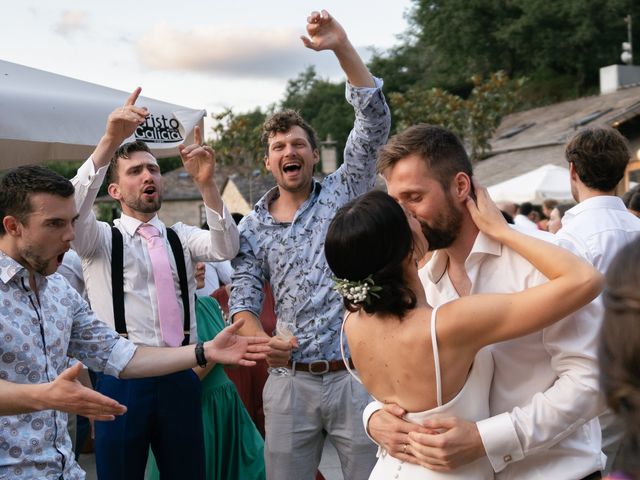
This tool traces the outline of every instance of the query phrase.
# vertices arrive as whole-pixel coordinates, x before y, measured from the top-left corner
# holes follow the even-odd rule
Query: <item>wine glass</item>
[[[294,336],[295,327],[295,323],[293,320],[285,319],[278,318],[276,325],[276,336],[284,341],[290,341]],[[267,370],[269,374],[277,376],[289,376],[290,374],[289,369],[285,367],[271,367]]]

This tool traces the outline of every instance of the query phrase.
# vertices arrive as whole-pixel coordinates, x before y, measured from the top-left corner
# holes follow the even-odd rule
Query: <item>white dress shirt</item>
[[[602,195],[589,198],[568,210],[562,218],[562,227],[557,233],[558,243],[588,260],[600,272],[605,273],[614,257],[622,247],[640,235],[640,219],[628,211],[620,198],[614,196]],[[615,415],[609,410],[600,416],[602,431],[603,452],[608,456],[607,463],[607,470],[611,467],[616,457],[620,442],[624,434],[624,426],[621,421],[616,421]]]
[[[600,322],[600,308],[592,303],[578,312],[543,330],[523,337],[490,346],[494,359],[495,367],[490,399],[491,418],[476,422],[488,457],[499,480],[520,480],[579,479],[604,467],[604,458],[600,450],[600,428],[596,415],[602,411],[599,395],[597,360],[597,340]],[[471,293],[511,293],[546,282],[546,278],[522,257],[480,232],[464,265],[472,284]],[[447,255],[437,251],[420,273],[429,304],[436,307],[459,297],[447,274]],[[553,242],[553,235],[540,231],[527,233]],[[376,407],[370,405],[365,412],[365,423]]]
[[[72,182],[76,188],[75,199],[79,215],[76,225],[76,239],[71,243],[81,258],[87,292],[92,308],[100,319],[114,328],[111,280],[112,236],[111,228],[107,223],[97,221],[92,206],[106,173],[107,167],[101,168],[96,172],[91,158],[80,167]],[[124,214],[113,224],[122,232],[124,249],[124,286],[125,314],[128,338],[137,345],[154,346],[166,346],[161,336],[156,291],[146,240],[136,233],[141,221]],[[222,217],[210,208],[205,209],[209,231],[179,223],[173,226],[183,246],[187,279],[189,286],[189,298],[193,300],[196,289],[194,271],[195,263],[199,261],[217,261],[233,258],[239,249],[239,236],[235,223],[225,206]],[[171,251],[167,239],[165,226],[156,215],[148,223],[156,227],[165,241],[167,250]],[[197,336],[194,302],[190,302],[191,314],[190,343],[196,342]],[[169,255],[181,312],[183,307],[174,257]]]
[[[88,301],[88,296],[87,298],[81,260],[77,253],[72,248],[64,254],[63,261],[58,267],[57,272],[67,279],[70,284],[84,299]]]
[[[233,274],[233,270],[230,261],[221,261],[219,262],[205,262],[205,270],[204,287],[196,291],[197,296],[208,296],[220,287],[221,284],[227,285],[231,284],[231,279]]]
[[[514,218],[514,224],[518,226],[525,230],[539,230],[539,229],[536,223],[532,221],[526,216],[521,214],[517,214]]]
[[[640,235],[640,219],[628,211],[620,197],[603,195],[589,198],[566,211],[561,221],[563,226],[556,234],[560,245],[571,250],[584,257],[600,272],[605,273],[613,258],[622,247]]]

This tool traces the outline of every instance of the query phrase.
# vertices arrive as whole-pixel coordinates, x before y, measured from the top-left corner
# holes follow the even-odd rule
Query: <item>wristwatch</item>
[[[204,349],[203,342],[198,342],[195,346],[195,354],[197,363],[200,367],[205,368],[207,365],[207,361],[204,353]]]

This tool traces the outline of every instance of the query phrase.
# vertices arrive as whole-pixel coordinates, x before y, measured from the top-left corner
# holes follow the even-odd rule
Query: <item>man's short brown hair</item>
[[[391,137],[386,145],[382,147],[378,155],[377,168],[378,173],[383,174],[387,169],[392,167],[400,160],[408,156],[416,154],[422,158],[434,178],[446,189],[457,173],[462,172],[472,177],[472,166],[464,147],[455,134],[443,128],[433,125],[423,123],[410,127],[404,131]]]
[[[622,178],[631,156],[627,140],[615,129],[608,127],[594,127],[581,130],[570,140],[566,147],[565,153],[567,161],[573,164],[578,177],[585,186],[591,189],[603,192],[613,191]]]
[[[70,198],[74,193],[74,188],[71,182],[59,174],[45,167],[37,165],[27,165],[15,168],[7,172],[0,181],[0,236],[4,236],[5,230],[2,220],[7,216],[13,216],[25,225],[28,216],[33,210],[31,203],[31,196],[40,193],[44,193],[58,196],[62,198]]]
[[[289,131],[292,127],[297,126],[301,127],[305,132],[308,140],[313,150],[317,150],[317,143],[316,134],[312,127],[307,123],[297,111],[291,109],[287,109],[274,114],[265,121],[262,128],[261,142],[265,150],[265,156],[268,156],[269,150],[269,138],[277,133],[283,133]]]

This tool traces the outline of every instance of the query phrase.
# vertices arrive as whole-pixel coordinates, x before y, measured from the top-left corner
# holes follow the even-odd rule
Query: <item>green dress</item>
[[[264,442],[241,401],[235,386],[226,375],[222,365],[217,364],[202,381],[202,410],[206,464],[206,480],[262,480],[266,478],[263,452]],[[196,303],[196,313],[198,337],[203,341],[212,339],[225,327],[221,310],[216,300],[210,297],[198,297]],[[150,452],[145,479],[150,480],[160,479],[154,457]]]

